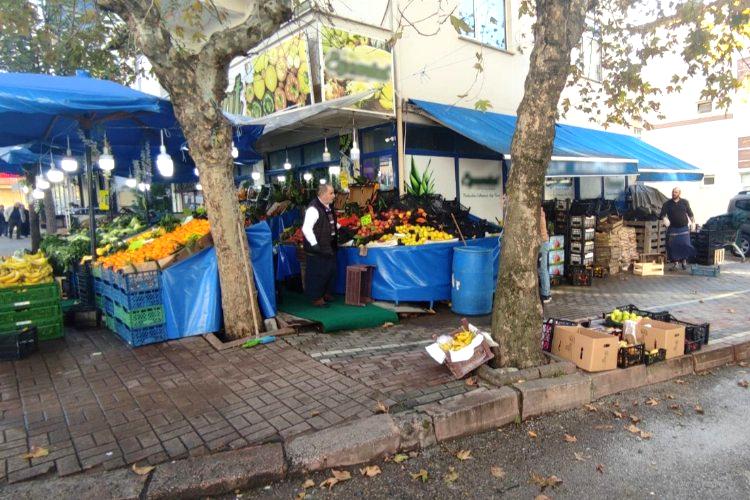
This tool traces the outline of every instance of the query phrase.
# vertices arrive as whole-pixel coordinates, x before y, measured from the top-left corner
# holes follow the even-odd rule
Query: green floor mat
[[[299,294],[285,293],[276,307],[281,311],[305,319],[321,323],[324,332],[329,332],[341,330],[350,330],[382,326],[385,322],[398,323],[397,313],[369,304],[364,307],[345,305],[343,296],[336,296],[335,301],[325,308],[313,307],[307,298]]]

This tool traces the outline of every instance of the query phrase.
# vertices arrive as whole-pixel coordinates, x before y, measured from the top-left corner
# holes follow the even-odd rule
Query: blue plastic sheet
[[[372,297],[377,300],[384,300],[397,302],[408,301],[426,301],[449,300],[451,296],[451,280],[453,248],[464,244],[458,241],[448,243],[437,243],[418,246],[409,246],[378,248],[369,248],[366,256],[360,256],[358,248],[341,248],[338,253],[338,271],[336,289],[338,293],[345,293],[346,265],[366,264],[376,266],[372,287]],[[494,277],[496,280],[500,251],[500,237],[489,237],[466,241],[468,244],[493,248]]]
[[[300,274],[301,270],[299,262],[297,258],[297,250],[295,246],[291,245],[277,245],[276,281],[282,281],[288,277]]]
[[[162,272],[162,298],[164,306],[167,334],[169,339],[215,332],[221,328],[223,318],[221,309],[219,276],[215,248],[208,248]],[[275,316],[276,310],[271,231],[265,221],[246,229],[251,252],[252,261],[261,312],[266,318]]]
[[[300,210],[296,208],[277,216],[268,218],[266,221],[270,227],[273,241],[277,241],[281,233],[286,229],[301,221]]]

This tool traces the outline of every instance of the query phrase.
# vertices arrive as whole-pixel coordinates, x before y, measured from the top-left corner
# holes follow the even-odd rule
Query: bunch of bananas
[[[0,288],[48,283],[53,281],[53,271],[44,254],[40,251],[33,254],[26,254],[19,256],[12,256],[4,258],[0,258]]]
[[[446,352],[449,351],[457,351],[469,345],[472,341],[475,335],[471,332],[462,328],[460,332],[455,333],[450,341],[446,342],[440,344],[441,349]]]

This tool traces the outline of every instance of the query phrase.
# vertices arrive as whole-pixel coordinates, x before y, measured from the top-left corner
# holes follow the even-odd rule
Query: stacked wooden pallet
[[[625,221],[625,225],[629,227],[634,228],[636,236],[637,248],[639,254],[645,254],[666,253],[666,227],[661,220],[656,221]]]
[[[634,230],[623,225],[622,218],[609,216],[611,217],[597,221],[597,232],[595,238],[595,265],[604,269],[610,274],[615,274],[623,268],[627,268],[633,260],[639,258],[636,246],[636,235]]]

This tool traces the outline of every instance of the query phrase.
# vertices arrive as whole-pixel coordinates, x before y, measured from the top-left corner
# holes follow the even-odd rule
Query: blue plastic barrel
[[[475,246],[454,247],[452,268],[451,289],[452,312],[463,315],[485,315],[491,312],[494,292],[493,267],[493,249]]]

